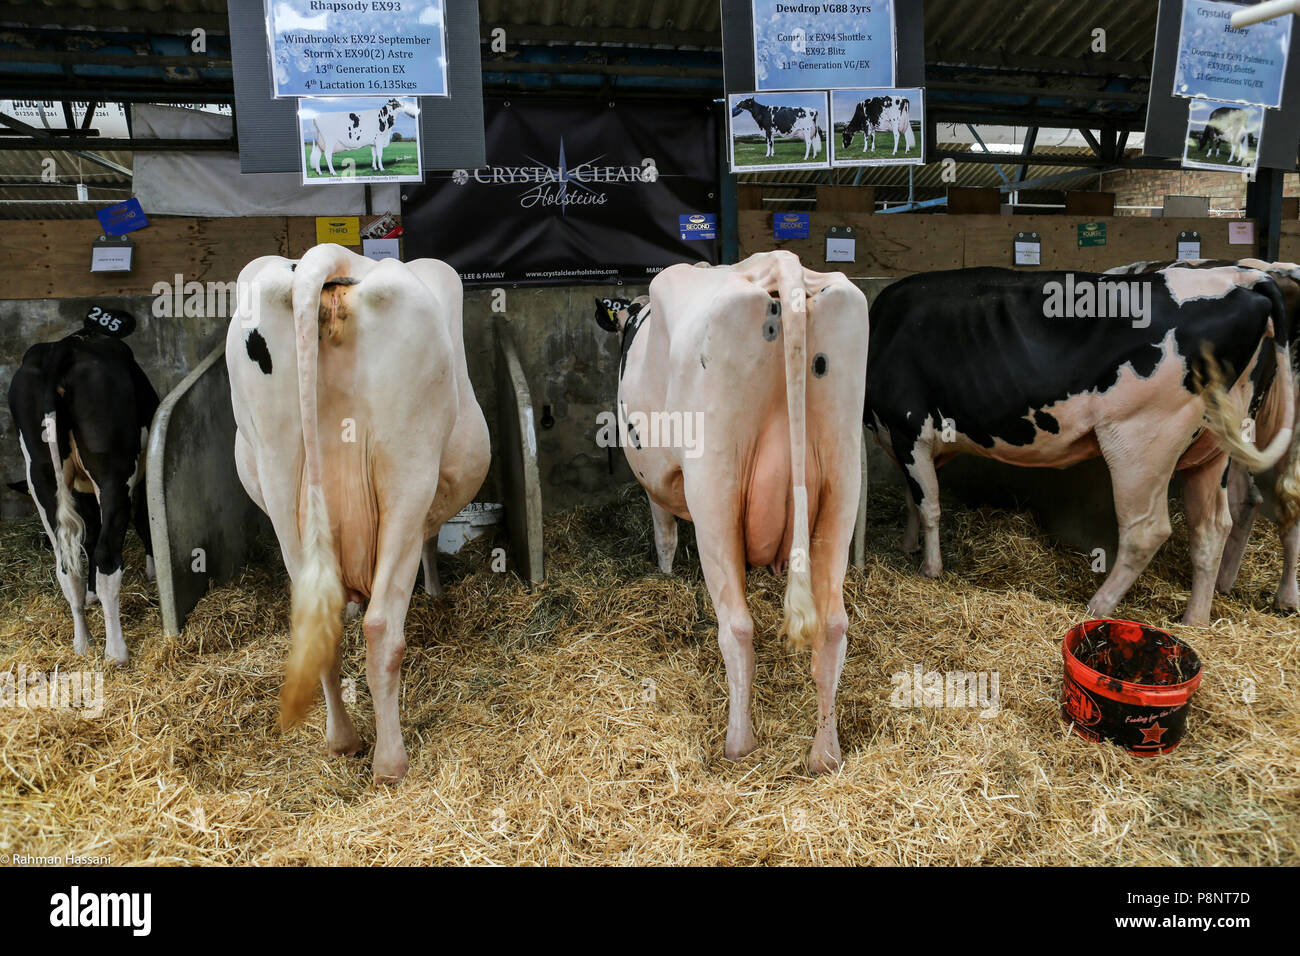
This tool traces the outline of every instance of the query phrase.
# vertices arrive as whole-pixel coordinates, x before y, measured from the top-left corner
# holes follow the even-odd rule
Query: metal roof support
[[[1032,155],[1036,143],[1039,127],[1033,125],[1027,131],[1022,151],[1022,159],[1026,160],[1020,166],[1017,172],[1016,179],[1018,183],[1023,183],[1028,172],[1029,166],[1027,161]]]
[[[992,154],[973,124],[968,123],[967,126],[973,137],[983,150],[985,154]],[[1010,182],[1008,177],[1000,165],[997,161],[993,161],[997,172],[1005,184]]]

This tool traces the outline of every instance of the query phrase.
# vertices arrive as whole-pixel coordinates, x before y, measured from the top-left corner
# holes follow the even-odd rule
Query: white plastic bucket
[[[469,541],[487,533],[490,528],[501,523],[505,507],[501,503],[481,502],[474,502],[446,522],[438,532],[438,552],[446,554],[455,554]]]

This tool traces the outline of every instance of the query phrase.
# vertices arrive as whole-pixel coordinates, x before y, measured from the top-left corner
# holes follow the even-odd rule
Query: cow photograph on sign
[[[922,89],[857,89],[831,91],[831,132],[832,166],[902,165],[923,163],[925,128]]]
[[[755,170],[812,169],[829,168],[828,113],[826,92],[800,92],[733,94],[728,97],[731,169],[736,172]]]
[[[1185,168],[1234,171],[1254,170],[1256,166],[1265,110],[1261,107],[1201,99],[1190,101],[1188,124],[1182,163]]]
[[[299,100],[298,119],[303,145],[302,175],[304,185],[343,184],[364,180],[371,183],[422,181],[420,152],[419,111],[416,100],[366,97],[304,98]]]

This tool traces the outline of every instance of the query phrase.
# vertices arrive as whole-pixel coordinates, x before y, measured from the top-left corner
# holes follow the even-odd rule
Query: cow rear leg
[[[1186,625],[1203,625],[1209,622],[1215,583],[1227,538],[1233,525],[1226,490],[1221,481],[1228,463],[1222,456],[1184,473],[1184,498],[1187,515],[1193,576],[1191,591],[1182,623]]]
[[[436,597],[442,595],[443,591],[438,574],[436,559],[438,539],[436,535],[425,541],[422,550],[421,559],[424,581],[424,587],[426,594]]]
[[[924,554],[920,570],[921,575],[928,578],[938,578],[942,572],[939,530],[941,513],[936,470],[929,443],[923,437],[917,439],[910,449],[911,462],[903,466],[908,482],[909,491],[915,504],[919,526],[924,535]],[[898,459],[903,462],[910,456],[906,453]]]
[[[678,533],[676,516],[649,499],[653,525],[655,546],[660,571],[666,574],[671,573],[678,541]]]
[[[753,645],[754,624],[745,601],[745,552],[739,516],[742,512],[739,501],[723,500],[696,517],[696,537],[701,566],[718,621],[718,642],[725,666],[729,693],[728,725],[724,753],[729,760],[738,760],[752,752],[757,746],[752,727],[751,708],[752,687],[755,667]],[[688,505],[694,496],[687,492]]]
[[[95,590],[95,580],[92,563],[101,528],[101,515],[98,501],[93,493],[74,492],[76,507],[85,527],[85,535],[83,541],[83,549],[87,557],[88,566],[91,570],[86,579],[85,603],[86,607],[99,601]]]
[[[329,754],[336,755],[354,756],[360,748],[361,740],[353,722],[348,713],[342,696],[340,677],[342,649],[341,643],[336,652],[332,666],[322,674],[322,686],[327,707],[326,747]]]
[[[1284,530],[1279,526],[1283,555],[1283,566],[1273,604],[1276,611],[1293,612],[1300,608],[1300,590],[1297,586],[1297,570],[1300,563],[1300,522],[1296,522]]]
[[[106,632],[106,656],[119,666],[126,666],[129,658],[121,627],[120,612],[120,596],[123,567],[123,550],[131,513],[130,494],[124,480],[111,480],[100,484],[100,501],[102,526],[91,563],[96,574],[97,590],[103,609]]]
[[[400,721],[401,666],[405,650],[404,623],[424,544],[424,520],[432,501],[431,497],[409,513],[402,509],[382,510],[373,592],[362,623],[367,643],[366,671],[375,712],[376,740],[373,763],[374,780],[378,783],[397,783],[404,777],[410,765],[403,742]]]
[[[920,550],[919,529],[919,511],[909,488],[904,495],[907,508],[907,517],[903,537],[902,548],[905,553],[912,554]]]
[[[1139,436],[1098,433],[1098,438],[1111,475],[1118,526],[1119,545],[1114,566],[1087,606],[1090,617],[1107,618],[1171,532],[1167,498],[1169,481],[1175,463],[1168,454],[1157,460],[1155,456],[1134,457],[1128,451],[1136,447],[1158,447],[1160,441],[1146,442]]]
[[[1248,470],[1233,461],[1229,467],[1227,492],[1228,504],[1232,522],[1232,528],[1224,548],[1216,583],[1216,590],[1226,595],[1232,591],[1240,570],[1258,512],[1261,496]]]
[[[847,486],[834,489],[830,495],[823,496],[817,527],[811,543],[810,566],[815,601],[823,626],[822,634],[814,641],[812,652],[812,675],[817,688],[818,710],[816,733],[808,757],[808,766],[811,773],[829,772],[839,768],[842,759],[837,730],[836,694],[847,650],[848,617],[843,602],[843,585],[853,527],[853,513],[846,508],[850,500],[856,505],[856,493],[840,505],[832,496],[855,490]]]

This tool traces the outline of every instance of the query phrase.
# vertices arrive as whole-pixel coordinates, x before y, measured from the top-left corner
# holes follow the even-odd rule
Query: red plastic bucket
[[[1201,660],[1190,646],[1163,630],[1128,620],[1089,620],[1070,629],[1063,642],[1064,674],[1061,714],[1080,736],[1092,741],[1111,740],[1136,755],[1149,756],[1171,752],[1183,738],[1190,699],[1201,682]]]

